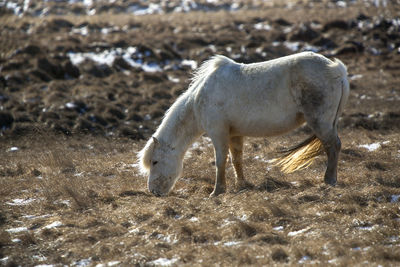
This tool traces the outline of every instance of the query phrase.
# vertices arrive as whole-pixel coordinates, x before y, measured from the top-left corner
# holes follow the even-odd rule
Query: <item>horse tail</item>
[[[276,166],[280,167],[281,171],[285,173],[291,173],[298,170],[306,168],[311,165],[315,158],[323,152],[324,148],[322,142],[316,135],[313,135],[308,138],[299,144],[290,148],[284,150],[279,152],[286,154],[281,157],[272,160],[272,163]],[[347,68],[339,59],[335,59],[332,63],[328,65],[329,76],[334,84],[340,78],[341,88],[341,94],[339,103],[337,109],[335,118],[333,122],[333,127],[337,127],[338,119],[344,106],[349,94],[349,83],[347,77]]]
[[[298,170],[306,168],[311,165],[314,160],[316,156],[320,155],[324,149],[321,141],[318,139],[316,135],[313,135],[297,145],[279,152],[286,154],[283,156],[272,160],[272,163],[276,166],[280,167],[281,171],[285,173],[291,173]]]

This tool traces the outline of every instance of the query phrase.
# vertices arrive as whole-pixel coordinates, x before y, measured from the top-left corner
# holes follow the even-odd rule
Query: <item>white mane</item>
[[[148,175],[150,167],[150,162],[152,154],[152,149],[150,149],[150,146],[152,146],[153,139],[149,139],[145,146],[142,150],[138,152],[137,156],[138,160],[139,170],[143,175]]]
[[[206,77],[210,74],[216,69],[223,65],[231,63],[235,63],[234,61],[222,55],[215,55],[208,60],[203,63],[202,64],[202,65],[193,72],[193,75],[188,91],[193,88],[197,85],[199,81]]]

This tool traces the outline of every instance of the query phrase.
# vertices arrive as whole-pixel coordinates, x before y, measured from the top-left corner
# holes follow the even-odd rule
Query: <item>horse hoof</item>
[[[225,193],[225,190],[217,190],[213,189],[215,190],[208,196],[211,198],[216,197],[221,194]]]
[[[252,184],[246,181],[242,183],[236,185],[236,188],[237,192],[238,192],[249,189],[249,190],[254,189],[255,186]]]
[[[337,180],[335,179],[326,179],[324,180],[325,184],[332,186],[336,186],[337,182]]]

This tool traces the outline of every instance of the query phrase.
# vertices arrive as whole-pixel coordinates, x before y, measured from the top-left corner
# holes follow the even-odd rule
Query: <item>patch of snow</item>
[[[56,265],[50,264],[40,264],[38,265],[33,266],[35,267],[53,267]]]
[[[286,26],[285,28],[284,26],[283,32],[286,34],[290,33],[291,31],[292,33],[293,27],[294,26]]]
[[[391,141],[385,141],[383,142],[378,142],[370,144],[359,145],[359,147],[364,148],[368,150],[370,152],[374,151],[380,148],[382,144],[387,144]]]
[[[17,15],[22,15],[21,9],[22,11],[21,5],[20,7],[17,3],[7,2],[6,4],[6,8],[9,9],[13,10],[14,14]]]
[[[74,53],[72,52],[68,53],[68,55],[70,59],[72,64],[77,65],[81,64],[85,59],[89,59],[97,63],[102,64],[106,64],[110,66],[112,65],[116,56],[116,54],[111,51],[106,50],[100,53],[89,52],[85,53]],[[73,106],[70,108],[74,108]]]
[[[307,256],[303,256],[298,262],[300,264],[304,264],[310,261],[311,261],[311,257],[310,257],[306,255]]]
[[[180,81],[180,79],[178,78],[173,77],[168,75],[168,80],[175,83],[179,83]]]
[[[195,70],[197,68],[198,64],[196,61],[192,60],[188,60],[184,59],[186,60],[182,60],[181,65],[183,66],[187,66],[191,67],[192,70]]]
[[[282,43],[284,44],[284,46],[290,50],[294,52],[298,51],[300,48],[300,42],[292,42],[286,41]]]
[[[138,228],[135,228],[131,229],[127,232],[130,233],[139,233],[140,231],[140,229]]]
[[[108,262],[107,265],[108,266],[114,266],[120,264],[120,261],[110,261],[112,262]]]
[[[17,238],[15,238],[11,240],[13,243],[20,243],[21,241],[21,239]]]
[[[151,63],[145,64],[137,63],[137,65],[135,64],[131,65],[134,67],[140,67],[144,70],[142,71],[149,72],[158,72],[162,71],[162,68],[156,63]]]
[[[82,52],[84,53],[76,52],[70,52],[66,54],[70,59],[71,63],[75,65],[79,65],[87,59],[91,60],[99,64],[104,64],[109,66],[113,65],[114,61],[117,57],[121,57],[131,66],[135,68],[140,68],[146,72],[158,72],[163,71],[159,64],[153,62],[149,63],[143,62],[143,57],[146,56],[146,52],[144,55],[137,51],[136,47],[129,47],[125,49],[117,48],[103,51],[98,53],[92,52]],[[139,59],[133,60],[132,56]]]
[[[255,160],[259,160],[260,161],[265,162],[265,160],[263,158],[258,155],[254,157]]]
[[[278,227],[274,227],[273,230],[278,231],[283,231],[284,227],[282,226],[276,226]]]
[[[7,262],[9,258],[8,256],[5,257],[0,259],[0,262],[4,264],[7,263]]]
[[[355,248],[351,248],[351,250],[356,251],[367,251],[371,248],[369,247],[362,248],[360,247],[353,247]]]
[[[167,258],[161,258],[154,260],[146,263],[150,265],[161,266],[170,266],[177,262],[179,260],[176,258],[169,259]]]
[[[47,260],[47,257],[46,257],[42,255],[33,255],[32,258],[34,258],[34,259],[39,261],[43,261]]]
[[[77,105],[73,102],[69,102],[65,104],[65,108],[66,107],[70,109],[73,109],[77,107]]]
[[[5,231],[11,234],[23,232],[28,231],[27,227],[18,227],[14,228],[6,229]]]
[[[7,148],[7,152],[12,152],[17,151],[20,149],[17,147],[12,147],[8,149]]]
[[[77,261],[73,263],[73,266],[83,267],[91,265],[92,261],[91,258],[87,258],[89,259],[84,259]]]
[[[72,29],[72,33],[79,34],[83,36],[87,36],[88,34],[88,27],[86,26],[78,28],[76,28]]]
[[[357,80],[362,78],[364,76],[361,74],[354,74],[356,75],[352,75],[348,78],[352,81]]]
[[[97,264],[96,267],[109,267],[118,265],[122,262],[118,261],[111,261],[106,264]]]
[[[49,214],[44,214],[46,215],[24,215],[21,217],[29,220],[33,219],[44,218],[50,217],[53,215]]]
[[[307,51],[318,52],[322,49],[320,47],[312,45],[306,43],[303,47],[302,50],[303,51]]]
[[[217,49],[215,45],[210,44],[209,46],[208,44],[208,48],[214,53],[216,53]]]
[[[400,197],[400,193],[399,195],[392,195],[391,197],[391,201],[390,202],[392,203],[399,202]]]
[[[234,221],[231,221],[228,219],[224,219],[223,222],[224,223],[220,226],[223,227],[227,226],[234,223],[232,222]]]
[[[240,217],[238,219],[242,221],[246,221],[248,218],[249,217],[245,214]]]
[[[138,16],[145,15],[156,14],[160,14],[164,13],[162,7],[158,4],[154,3],[150,3],[149,6],[144,6],[136,4],[131,5],[128,9],[128,12]]]
[[[376,227],[377,229],[377,225],[374,225],[370,226],[361,226],[357,227],[357,229],[365,231],[371,231],[375,229]]]
[[[44,227],[46,229],[50,229],[62,226],[63,225],[62,222],[58,221],[54,221],[54,222]]]
[[[151,120],[151,118],[152,118],[150,114],[146,114],[144,117],[145,122],[146,121]]]
[[[91,9],[87,10],[87,15],[92,16],[96,14],[96,9],[92,8],[94,9]]]
[[[200,220],[196,217],[193,217],[189,219],[189,221],[193,222],[197,222]]]
[[[337,1],[336,4],[338,7],[342,7],[343,8],[347,7],[347,3],[344,1]]]
[[[38,200],[37,199],[29,198],[27,199],[14,199],[10,202],[6,202],[6,204],[13,206],[20,206],[27,205],[33,202],[34,201]]]
[[[70,200],[57,200],[52,203],[57,204],[61,204],[65,205],[69,207],[71,206]]]
[[[241,243],[240,241],[231,241],[223,243],[223,245],[228,247],[237,245]]]
[[[281,42],[277,41],[274,41],[271,43],[273,47],[277,47],[277,46],[281,45]]]
[[[273,28],[267,23],[260,22],[260,23],[255,24],[254,27],[257,30],[262,30],[269,31]]]
[[[339,260],[337,259],[332,259],[327,261],[329,262],[327,263],[334,264]]]
[[[259,46],[256,50],[256,53],[260,54],[262,57],[266,57],[267,55],[267,54],[264,50],[263,52],[264,48],[260,47]],[[245,52],[243,52],[241,53],[245,54]]]
[[[305,228],[297,231],[292,231],[288,233],[288,236],[295,236],[303,233],[309,230],[309,228]]]
[[[165,242],[169,243],[174,244],[178,241],[174,236],[170,235],[167,235],[159,234],[155,237],[158,239]]]

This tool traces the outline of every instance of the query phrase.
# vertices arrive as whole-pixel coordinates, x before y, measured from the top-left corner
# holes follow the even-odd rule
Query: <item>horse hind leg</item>
[[[241,191],[239,190],[245,189],[248,185],[245,180],[244,178],[243,171],[243,136],[233,136],[235,137],[230,137],[229,150],[230,150],[231,160],[235,170],[236,176],[236,190]]]
[[[332,185],[336,185],[337,181],[337,172],[338,158],[341,147],[341,143],[340,139],[337,135],[327,142],[323,143],[328,159],[327,169],[325,173],[324,180],[326,184]]]
[[[325,123],[321,122],[315,123],[313,124],[309,124],[315,134],[321,141],[328,158],[327,167],[324,177],[324,183],[335,186],[337,182],[337,169],[339,153],[341,148],[341,142],[338,136],[337,131],[337,127],[330,123]]]
[[[341,147],[341,143],[337,133],[337,128],[336,119],[339,114],[338,106],[340,105],[341,98],[337,94],[340,90],[325,90],[322,88],[328,88],[333,85],[327,84],[319,84],[307,83],[300,87],[301,94],[300,101],[304,116],[305,119],[308,125],[313,131],[317,138],[321,141],[328,158],[327,167],[324,177],[325,184],[336,185],[337,179],[337,172],[338,158]]]

